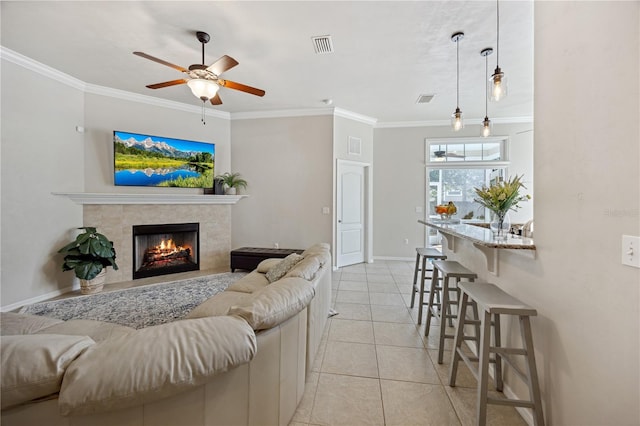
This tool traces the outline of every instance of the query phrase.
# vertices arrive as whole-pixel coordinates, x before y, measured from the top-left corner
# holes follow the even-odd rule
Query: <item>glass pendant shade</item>
[[[458,131],[464,128],[464,124],[463,115],[462,111],[458,108],[457,107],[455,111],[451,116],[451,124],[453,131]]]
[[[489,100],[496,102],[501,100],[506,97],[507,93],[507,80],[505,75],[498,66],[494,72],[494,73],[489,80],[490,87],[489,90]]]
[[[483,121],[482,126],[481,136],[486,138],[487,137],[491,135],[492,125],[492,123],[486,115]]]
[[[195,96],[204,101],[208,100],[214,97],[217,93],[219,89],[218,84],[211,80],[200,78],[192,79],[187,82],[187,84]]]

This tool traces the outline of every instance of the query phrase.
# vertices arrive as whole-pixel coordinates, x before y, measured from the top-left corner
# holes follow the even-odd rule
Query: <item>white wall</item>
[[[47,78],[2,59],[2,77],[1,120],[2,124],[1,163],[2,204],[1,209],[1,306],[54,292],[69,285],[71,277],[61,271],[56,251],[69,241],[72,228],[82,225],[82,208],[67,199],[50,194],[56,190],[82,191],[84,184],[83,156],[84,152],[83,135],[75,131],[75,125],[83,125],[84,103],[81,91]]]
[[[159,192],[166,193],[170,191],[178,193],[202,193],[202,189],[113,186],[113,131],[116,130],[211,143],[215,143],[216,156],[215,173],[219,174],[229,170],[230,164],[230,127],[229,120],[215,117],[206,117],[206,125],[202,124],[198,114],[105,96],[92,94],[87,94],[85,98],[85,153],[84,157],[85,179],[85,192],[114,193],[150,193]]]
[[[374,256],[385,258],[402,258],[413,259],[415,255],[415,248],[425,244],[425,226],[417,223],[417,219],[424,219],[426,170],[425,165],[425,138],[478,137],[480,125],[467,127],[454,135],[449,126],[390,128],[381,127],[374,130],[374,248]],[[509,175],[524,175],[527,182],[527,192],[533,190],[533,143],[532,123],[521,124],[494,124],[493,135],[508,137],[512,162],[509,168]],[[533,203],[529,203],[513,218],[520,218],[524,221],[531,219]],[[422,213],[416,213],[416,207],[422,208]],[[408,244],[403,243],[408,238]]]
[[[511,288],[540,309],[534,337],[542,344],[538,347],[539,364],[543,366],[544,397],[552,424],[640,424],[639,401],[640,270],[621,265],[621,238],[623,234],[640,235],[640,87],[640,2],[535,2],[535,37],[535,189],[536,244],[539,248],[536,268],[541,272],[530,279],[511,276]]]
[[[249,183],[245,192],[250,196],[240,201],[232,210],[232,248],[244,246],[271,247],[277,242],[281,248],[305,248],[317,242],[331,242],[332,216],[322,214],[322,207],[332,208],[333,115],[284,118],[235,120],[231,124],[231,171],[240,173]]]

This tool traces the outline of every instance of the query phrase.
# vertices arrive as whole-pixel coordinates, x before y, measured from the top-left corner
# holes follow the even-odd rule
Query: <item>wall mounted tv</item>
[[[114,149],[114,184],[118,186],[146,186],[169,187],[207,188],[213,188],[213,183],[215,160],[215,144],[117,131],[113,131]]]

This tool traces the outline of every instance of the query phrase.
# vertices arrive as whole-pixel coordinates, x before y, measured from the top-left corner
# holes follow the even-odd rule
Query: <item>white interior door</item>
[[[337,197],[337,262],[338,267],[364,262],[365,246],[365,165],[338,163]]]

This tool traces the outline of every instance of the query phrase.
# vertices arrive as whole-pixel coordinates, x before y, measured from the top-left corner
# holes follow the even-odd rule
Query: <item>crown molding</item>
[[[86,83],[58,70],[36,61],[3,46],[0,46],[0,58],[32,71],[76,89],[84,91],[86,88]]]
[[[336,107],[334,111],[335,116],[337,116],[357,121],[374,126],[376,125],[377,119],[357,113],[340,108]]]
[[[191,113],[202,114],[202,106],[192,105],[154,97],[112,88],[87,83],[85,91],[87,93],[110,97],[135,102],[177,110]],[[214,117],[229,120],[230,118],[230,113],[206,108],[204,110],[206,116]]]
[[[297,117],[310,116],[333,115],[333,108],[310,108],[306,109],[291,109],[283,110],[261,111],[255,111],[231,113],[231,120],[261,119],[262,118],[280,118]]]
[[[426,120],[424,121],[411,121],[389,122],[379,122],[375,124],[375,128],[397,128],[420,127],[433,127],[450,126],[450,120]],[[533,123],[533,116],[523,116],[521,117],[513,117],[491,118],[492,124],[514,124]],[[481,125],[483,121],[482,117],[475,119],[465,119],[465,125]]]

